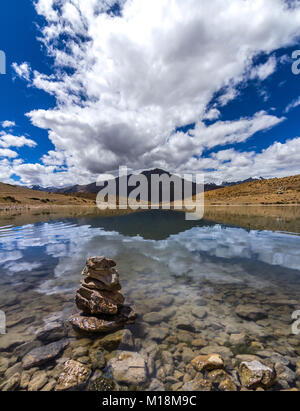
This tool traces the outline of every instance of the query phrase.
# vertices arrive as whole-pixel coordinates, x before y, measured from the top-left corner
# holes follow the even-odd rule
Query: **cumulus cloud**
[[[275,56],[271,56],[266,63],[265,63],[253,68],[251,72],[250,77],[253,79],[257,78],[262,81],[269,77],[271,75],[275,72],[277,66],[277,62]]]
[[[220,108],[238,96],[240,84],[255,79],[264,80],[276,70],[277,63],[272,54],[275,50],[295,44],[300,32],[300,7],[298,2],[279,0],[251,1],[229,0],[193,0],[135,0],[119,1],[120,16],[108,11],[117,1],[101,0],[36,0],[36,11],[46,19],[41,31],[41,39],[54,60],[54,71],[50,76],[31,70],[28,64],[14,65],[17,75],[30,80],[30,84],[56,97],[57,105],[55,109],[31,111],[28,115],[34,125],[49,130],[49,137],[56,149],[42,158],[41,179],[51,179],[49,172],[53,166],[56,180],[67,183],[91,181],[95,175],[115,169],[122,164],[137,169],[159,166],[173,171],[191,166],[195,171],[210,167],[206,158],[196,159],[207,148],[243,142],[256,133],[279,124],[283,119],[262,112],[229,122],[220,121]],[[188,124],[195,124],[194,130],[176,134],[175,130]],[[264,65],[254,66],[255,57],[265,54],[267,61]],[[216,94],[219,98],[213,109],[208,110]],[[209,126],[203,124],[205,119],[217,122]]]
[[[9,134],[5,132],[0,132],[0,147],[8,148],[11,147],[15,147],[19,148],[25,146],[31,147],[35,147],[37,144],[36,142],[23,136],[16,136]]]
[[[28,81],[30,80],[31,73],[31,69],[28,63],[25,62],[21,64],[18,64],[14,62],[12,65],[13,68],[17,75],[21,78]]]
[[[12,150],[8,149],[0,149],[0,157],[14,158],[18,157],[18,153]]]
[[[10,121],[6,120],[7,121],[3,121],[1,124],[2,128],[10,128],[15,126],[16,125],[14,121]]]
[[[240,178],[243,179],[250,176],[257,177],[282,177],[295,174],[295,170],[299,171],[300,157],[300,137],[292,139],[284,143],[276,142],[266,149],[259,153],[251,152],[240,152],[234,149],[223,150],[212,154],[212,159],[218,163],[215,171],[211,173],[211,177],[218,182],[226,180],[231,181],[235,181]]]

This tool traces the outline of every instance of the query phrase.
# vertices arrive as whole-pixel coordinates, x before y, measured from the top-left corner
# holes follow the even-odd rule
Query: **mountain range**
[[[77,185],[69,186],[61,188],[53,187],[46,187],[46,188],[36,185],[29,187],[34,190],[47,192],[50,193],[68,194],[77,195],[82,197],[86,196],[92,198],[99,192],[100,186],[95,182],[90,184],[84,185]],[[234,182],[224,182],[219,185],[213,183],[209,183],[204,185],[204,191],[206,192],[214,190],[221,189],[228,186],[233,186],[241,184],[261,180],[265,180],[261,177],[259,178],[250,178],[246,180]],[[160,176],[164,174],[171,176],[171,174],[161,169],[156,169],[141,172],[141,174],[147,177],[148,182],[149,192],[149,199],[151,194],[151,175],[158,175]],[[116,181],[117,195],[119,192],[119,184],[120,180],[118,176],[115,180]],[[195,195],[197,186],[194,182],[192,186],[193,195]],[[179,177],[175,176],[175,180],[176,179],[180,180],[183,185],[185,181]],[[135,187],[129,188],[128,195]],[[127,175],[127,182],[128,180],[133,174]],[[173,201],[172,196],[171,192],[171,201]]]

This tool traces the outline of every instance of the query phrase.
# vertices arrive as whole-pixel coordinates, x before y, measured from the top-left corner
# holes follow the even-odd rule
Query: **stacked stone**
[[[116,329],[123,325],[134,322],[136,315],[132,308],[124,305],[125,297],[120,293],[121,287],[119,280],[119,274],[115,268],[116,264],[113,260],[103,257],[92,257],[87,260],[86,265],[82,273],[84,277],[78,290],[76,296],[76,304],[78,309],[82,311],[82,314],[74,316],[69,320],[74,326],[82,330],[90,332],[104,332]]]

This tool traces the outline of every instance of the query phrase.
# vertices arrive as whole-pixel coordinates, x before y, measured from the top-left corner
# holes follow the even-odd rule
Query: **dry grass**
[[[48,208],[54,206],[75,206],[79,205],[93,206],[96,204],[93,200],[85,198],[81,198],[74,196],[66,196],[68,195],[50,193],[28,189],[23,187],[0,183],[0,209],[3,210],[9,209],[36,208]]]
[[[274,179],[244,183],[239,185],[212,191],[205,193],[205,201],[206,205],[277,205],[293,205],[300,204],[300,175],[296,175],[296,176]]]
[[[229,205],[240,205],[244,206],[249,205],[300,205],[300,175],[277,179],[273,179],[253,182],[211,191],[205,193],[205,206],[216,205],[220,206]],[[52,210],[59,206],[65,206],[72,207],[81,206],[95,208],[95,195],[75,195],[57,194],[38,191],[16,186],[0,183],[0,211],[7,211],[42,210]],[[114,214],[119,214],[117,209]]]

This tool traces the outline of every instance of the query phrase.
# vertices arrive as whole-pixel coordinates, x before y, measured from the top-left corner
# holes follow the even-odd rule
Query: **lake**
[[[67,360],[76,360],[92,371],[88,381],[81,389],[99,389],[202,390],[219,389],[219,383],[226,378],[238,389],[242,387],[238,371],[240,362],[257,360],[276,370],[277,378],[274,390],[300,388],[299,358],[300,352],[300,339],[293,331],[292,313],[300,309],[300,248],[299,223],[290,216],[284,218],[285,210],[276,214],[255,216],[245,223],[245,216],[231,218],[234,222],[211,215],[200,221],[186,222],[183,213],[167,211],[147,211],[128,215],[102,218],[98,215],[84,215],[70,218],[45,216],[24,222],[20,219],[1,217],[0,242],[0,308],[6,315],[6,335],[0,335],[0,389],[31,390],[53,390]],[[74,300],[86,258],[103,255],[116,260],[124,295],[128,303],[135,305],[139,317],[135,324],[126,327],[127,332],[119,331],[104,337],[81,335],[70,327],[62,332],[60,325],[76,312]],[[144,378],[141,385],[129,374],[127,380],[118,377],[105,364],[118,355],[121,350],[136,352],[145,362]],[[62,340],[66,342],[54,358],[24,370],[21,361],[30,350]],[[191,362],[197,355],[219,353],[224,360],[226,373],[215,375],[205,371],[199,379]],[[37,338],[44,326],[54,324],[53,335],[44,332],[43,337]]]

